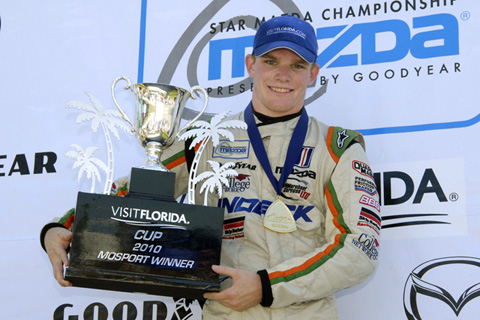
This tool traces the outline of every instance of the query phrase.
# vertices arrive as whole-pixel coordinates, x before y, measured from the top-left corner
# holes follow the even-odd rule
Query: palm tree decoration
[[[194,179],[193,183],[195,184],[200,181],[208,178],[201,187],[200,192],[201,193],[206,189],[204,201],[204,206],[207,206],[207,198],[209,192],[214,192],[216,189],[220,198],[222,195],[222,184],[229,185],[227,177],[235,177],[239,174],[234,170],[229,168],[235,167],[235,162],[229,162],[221,166],[218,162],[210,160],[206,162],[208,162],[213,171],[207,171],[200,174]]]
[[[74,149],[66,153],[66,156],[70,158],[76,159],[73,165],[73,169],[80,168],[78,175],[78,179],[79,183],[84,174],[86,174],[87,178],[92,180],[92,184],[90,192],[93,193],[95,189],[95,182],[96,180],[100,181],[100,173],[98,167],[106,172],[108,169],[104,162],[99,159],[91,157],[98,149],[97,147],[89,147],[85,150],[77,144],[73,144],[70,146]]]
[[[178,140],[185,140],[190,138],[194,138],[189,147],[191,149],[195,147],[200,142],[200,146],[196,153],[193,161],[188,184],[188,204],[195,204],[195,187],[196,175],[199,161],[205,147],[209,140],[211,139],[214,147],[218,146],[220,139],[220,135],[230,141],[234,141],[234,135],[226,128],[237,128],[246,130],[247,126],[245,122],[238,120],[229,120],[221,122],[227,115],[231,111],[227,111],[216,115],[212,118],[210,122],[199,120],[195,123],[195,128],[189,130],[180,136]],[[214,175],[214,177],[218,177],[218,175]],[[201,190],[205,190],[203,186]],[[208,185],[212,184],[210,181]]]
[[[106,172],[107,177],[103,193],[108,195],[113,181],[114,167],[114,160],[113,147],[110,133],[112,133],[119,141],[120,139],[117,127],[124,131],[131,134],[129,127],[121,119],[120,113],[116,110],[111,109],[106,111],[101,101],[89,93],[85,92],[91,103],[91,105],[81,101],[70,101],[66,103],[66,108],[82,110],[87,112],[81,114],[77,117],[76,122],[79,123],[91,120],[91,128],[94,133],[96,133],[100,125],[102,127],[106,141],[108,158],[107,162],[107,166],[100,168]]]

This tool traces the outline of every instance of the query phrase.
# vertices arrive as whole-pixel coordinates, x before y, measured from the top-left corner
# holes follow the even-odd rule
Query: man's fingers
[[[70,243],[72,237],[72,233],[68,230],[60,227],[50,229],[45,236],[45,247],[52,266],[54,277],[58,283],[62,286],[72,286],[72,283],[64,279],[64,265],[68,267],[69,263],[67,249]]]
[[[69,266],[68,253],[67,255],[66,251],[61,251],[60,253],[59,251],[59,255],[63,264],[68,267]]]
[[[236,269],[221,265],[212,265],[212,270],[218,274],[224,275],[228,276],[233,277],[234,274]]]
[[[228,289],[220,292],[207,292],[202,296],[206,299],[210,299],[215,300],[220,302],[222,300],[227,298],[229,298],[225,295],[228,294]],[[220,265],[212,265],[212,269],[215,273],[231,277],[234,272],[235,269]]]
[[[63,263],[59,261],[55,262],[52,262],[54,277],[60,285],[64,287],[68,286],[72,286],[72,283],[68,281],[64,280],[63,269]]]
[[[237,311],[243,311],[260,303],[262,296],[262,292],[261,283],[259,275],[253,272],[224,266],[212,265],[212,270],[222,275],[230,276],[232,279],[232,286],[219,292],[209,293],[204,293],[204,298],[216,301],[225,306],[233,309]]]
[[[227,307],[230,307],[228,301],[234,297],[231,294],[231,290],[227,289],[224,290],[219,292],[209,292],[204,294],[203,297],[206,299],[214,300],[218,302]]]
[[[61,241],[57,242],[62,245],[62,247],[66,250],[69,246],[71,241],[72,235],[73,235],[71,231],[64,229],[57,234],[59,240]]]

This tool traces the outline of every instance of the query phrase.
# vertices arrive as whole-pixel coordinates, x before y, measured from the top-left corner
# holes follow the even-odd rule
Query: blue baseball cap
[[[256,56],[261,56],[275,49],[284,48],[291,50],[297,54],[309,63],[315,62],[317,58],[318,46],[317,40],[314,28],[308,22],[296,17],[287,15],[283,16],[277,17],[268,20],[260,25],[255,36],[252,54]]]

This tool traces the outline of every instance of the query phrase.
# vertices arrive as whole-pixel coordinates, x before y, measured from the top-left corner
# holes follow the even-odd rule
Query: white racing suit
[[[381,222],[379,201],[372,173],[365,154],[363,137],[355,132],[335,127],[328,127],[313,118],[309,118],[308,130],[300,158],[283,187],[281,199],[291,211],[296,222],[297,231],[289,233],[279,233],[266,229],[263,225],[264,214],[270,204],[276,200],[277,195],[256,156],[246,130],[231,130],[235,137],[235,142],[221,140],[214,150],[212,142],[208,142],[198,166],[198,173],[211,170],[206,160],[213,160],[220,163],[235,162],[238,177],[229,179],[229,187],[223,186],[221,200],[214,192],[208,196],[208,206],[220,206],[225,208],[224,229],[224,239],[222,243],[221,264],[260,273],[262,280],[264,297],[262,303],[241,313],[225,307],[214,301],[207,301],[203,309],[204,319],[337,319],[334,292],[362,283],[373,272],[377,262]],[[288,121],[258,126],[274,175],[279,179],[292,133],[298,121],[297,117]],[[177,143],[175,147],[168,149],[164,164],[177,174],[176,189],[177,196],[186,192],[188,174],[183,144]],[[203,204],[204,194],[199,194],[201,182],[197,185],[196,204]],[[243,112],[228,119],[244,120]]]
[[[256,157],[246,130],[231,129],[236,141],[221,140],[215,149],[209,140],[198,164],[198,174],[211,170],[206,160],[213,160],[221,163],[234,162],[239,176],[229,179],[229,186],[223,186],[221,200],[215,192],[208,195],[208,205],[225,207],[224,230],[224,239],[222,243],[221,265],[258,272],[262,280],[263,299],[261,304],[242,312],[227,308],[214,301],[207,301],[203,308],[203,319],[275,319],[319,319],[332,320],[337,318],[334,292],[359,284],[372,274],[377,262],[381,222],[378,196],[372,173],[365,154],[363,137],[356,132],[336,127],[329,127],[313,118],[309,118],[307,134],[300,157],[282,189],[281,199],[291,211],[296,223],[297,230],[290,233],[279,233],[266,229],[263,225],[264,215],[269,206],[278,196]],[[299,116],[287,121],[258,126],[275,178],[279,179],[284,163],[289,142]],[[182,142],[178,142],[164,152],[163,163],[176,174],[175,197],[187,193],[189,153]],[[118,195],[126,194],[128,187],[128,178],[122,178],[114,183],[114,192]],[[59,222],[68,229],[73,219],[74,210],[70,210]],[[196,204],[203,204],[204,194],[199,193],[201,182],[196,187]],[[243,112],[229,118],[244,121]],[[41,240],[43,246],[43,238],[49,224],[42,231]],[[226,280],[222,285],[229,286]]]

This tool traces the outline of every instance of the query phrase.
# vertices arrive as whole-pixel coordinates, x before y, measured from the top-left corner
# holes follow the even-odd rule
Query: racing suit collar
[[[280,122],[285,122],[298,117],[302,114],[304,106],[299,112],[292,114],[288,115],[279,117],[271,117],[260,113],[256,111],[255,110],[255,109],[252,104],[252,107],[253,113],[260,122],[258,123],[257,124],[258,128],[260,126],[272,124]]]

